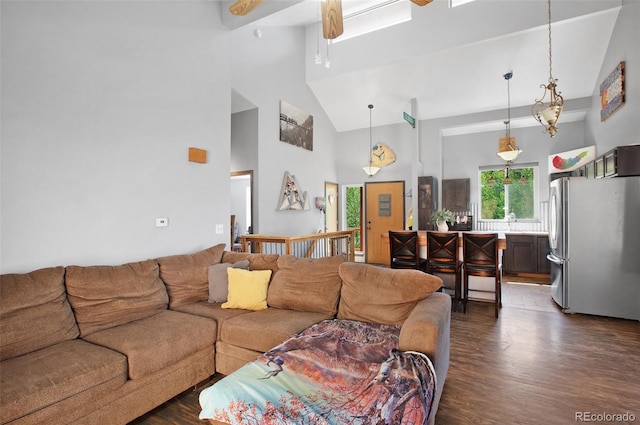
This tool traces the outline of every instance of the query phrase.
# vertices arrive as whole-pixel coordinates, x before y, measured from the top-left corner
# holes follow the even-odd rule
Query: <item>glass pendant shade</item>
[[[518,149],[515,143],[515,137],[505,137],[499,139],[499,150],[497,154],[501,159],[508,162],[512,162],[516,160],[522,152],[522,150]]]
[[[516,160],[522,152],[516,145],[516,139],[510,135],[510,123],[511,119],[510,106],[510,80],[513,76],[513,72],[509,72],[503,75],[503,76],[507,82],[507,89],[508,107],[507,105],[508,119],[504,123],[506,128],[505,137],[499,139],[499,146],[497,154],[500,158],[508,163],[510,163]]]
[[[551,26],[551,1],[547,0],[548,24],[548,48],[549,70],[549,77],[547,85],[543,84],[539,86],[544,89],[543,95],[540,99],[536,99],[531,111],[534,118],[544,127],[551,137],[554,137],[557,132],[556,125],[563,109],[564,103],[564,99],[557,91],[557,80],[552,77],[552,49]],[[545,100],[548,92],[549,100],[545,102]]]
[[[374,176],[380,169],[380,167],[373,165],[370,163],[362,167],[362,168],[365,173],[370,177]]]
[[[553,138],[557,132],[556,124],[563,109],[564,103],[563,97],[556,92],[556,80],[551,80],[547,86],[541,85],[545,90],[543,97],[534,104],[532,108],[532,115],[547,131]],[[550,95],[550,100],[547,104],[542,102],[548,91]]]

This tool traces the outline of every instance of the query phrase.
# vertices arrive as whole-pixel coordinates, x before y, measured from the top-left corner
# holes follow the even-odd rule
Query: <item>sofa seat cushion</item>
[[[343,319],[385,324],[402,324],[407,318],[419,301],[425,298],[442,286],[442,280],[435,276],[417,270],[403,269],[392,269],[361,263],[342,263],[339,267],[339,274],[343,281],[337,319]]]
[[[221,335],[220,339],[226,343],[251,350],[265,352],[286,340],[288,338],[314,324],[333,317],[329,315],[315,312],[300,312],[292,310],[271,308],[248,313],[229,318],[222,323]]]
[[[34,351],[65,341],[77,338],[79,331],[65,292],[63,266],[38,270],[23,274],[8,274],[0,276],[0,360],[11,358]]]
[[[183,305],[173,308],[173,310],[214,319],[217,324],[217,340],[220,340],[220,333],[223,322],[229,318],[244,314],[250,313],[250,310],[238,309],[225,309],[221,308],[222,303],[210,303],[207,301],[200,301],[200,302]]]
[[[192,254],[175,255],[158,258],[157,261],[160,266],[160,273],[161,279],[165,282],[169,296],[169,307],[175,307],[181,305],[207,300],[209,296],[209,291],[208,276],[209,266],[220,263],[223,255],[225,244],[219,244]]]
[[[167,308],[168,302],[168,297],[165,286],[159,276],[159,265],[153,260],[147,260],[115,266],[68,266],[66,270],[66,284],[69,301],[74,311],[77,322],[80,329],[80,336],[84,337],[95,332],[151,316]]]
[[[176,363],[182,359],[208,347],[214,346],[217,328],[215,321],[207,318],[174,311],[167,310],[153,316],[91,334],[85,338],[87,341],[110,348],[123,354],[128,358],[129,379],[139,379]]]
[[[96,391],[96,396],[108,393],[123,385],[127,378],[127,363],[124,354],[77,339],[58,344],[1,362],[0,405],[0,423],[5,423],[86,391]]]
[[[337,313],[337,309],[342,281],[338,273],[338,266],[346,260],[345,256],[334,256],[317,259],[302,258],[289,255],[283,255],[278,258],[278,270],[274,275],[269,286],[267,302],[269,306],[278,308],[323,313],[333,316]]]

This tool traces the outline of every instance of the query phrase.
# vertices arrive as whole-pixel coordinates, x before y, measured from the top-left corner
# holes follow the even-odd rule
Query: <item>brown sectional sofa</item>
[[[424,352],[433,360],[438,379],[438,391],[433,410],[437,409],[449,362],[449,330],[451,303],[448,295],[437,293],[411,301],[403,295],[412,284],[420,285],[427,279],[435,288],[440,279],[427,275],[352,263],[341,265],[345,258],[335,257],[313,260],[270,254],[253,254],[224,251],[223,244],[192,254],[171,256],[116,266],[72,266],[47,268],[24,274],[9,274],[0,276],[0,423],[13,425],[49,423],[88,424],[125,424],[215,373],[229,374],[294,334],[320,321],[340,316],[339,310],[362,316],[362,320],[397,320],[397,311],[404,309],[399,348]],[[249,270],[272,270],[267,299],[268,309],[256,311],[222,308],[220,303],[209,303],[209,266],[221,263],[234,263],[249,259]],[[351,290],[352,305],[344,305],[344,292]],[[402,281],[403,291],[393,286]]]

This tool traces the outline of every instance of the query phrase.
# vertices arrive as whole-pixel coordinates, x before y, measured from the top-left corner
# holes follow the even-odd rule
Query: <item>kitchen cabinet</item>
[[[550,266],[546,258],[549,251],[548,235],[516,234],[506,234],[507,247],[503,255],[503,269],[504,273],[513,274],[523,273],[536,274],[550,274]]]
[[[436,209],[437,197],[437,178],[430,176],[420,176],[418,179],[418,230],[433,230],[433,224],[431,221],[432,212]]]
[[[442,208],[457,213],[465,212],[469,211],[470,193],[470,179],[452,179],[442,180],[442,194],[443,204]]]
[[[604,177],[611,177],[636,176],[640,175],[640,145],[630,145],[626,146],[619,146],[604,154],[602,157],[604,164]]]
[[[588,178],[623,177],[628,176],[640,176],[640,145],[628,145],[624,146],[619,146],[598,157],[581,168],[582,173],[577,175],[582,175]]]

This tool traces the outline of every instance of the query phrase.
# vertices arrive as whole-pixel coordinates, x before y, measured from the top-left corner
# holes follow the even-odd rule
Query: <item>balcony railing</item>
[[[248,252],[287,255],[292,255],[307,258],[320,258],[338,255],[346,255],[349,261],[354,261],[355,256],[354,251],[354,234],[357,230],[344,230],[346,231],[329,232],[295,236],[275,236],[255,234],[245,235],[241,236],[242,250]]]

